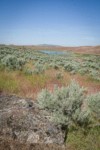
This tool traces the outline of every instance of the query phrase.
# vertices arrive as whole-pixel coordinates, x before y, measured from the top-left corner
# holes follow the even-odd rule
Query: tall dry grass
[[[68,85],[70,83],[71,79],[73,79],[77,80],[80,85],[86,87],[89,94],[90,93],[94,93],[100,91],[100,83],[94,81],[90,79],[86,76],[81,76],[80,74],[72,75],[70,73],[63,71],[65,70],[60,70],[50,69],[46,70],[45,73],[38,74],[26,75],[24,72],[20,71],[8,71],[4,69],[2,70],[0,70],[0,92],[12,93],[15,94],[25,97],[29,97],[35,99],[37,95],[38,92],[42,90],[40,89],[46,88],[52,91],[53,90],[55,85],[59,86],[59,87]],[[61,78],[57,78],[57,74],[60,73],[62,74],[62,76]]]

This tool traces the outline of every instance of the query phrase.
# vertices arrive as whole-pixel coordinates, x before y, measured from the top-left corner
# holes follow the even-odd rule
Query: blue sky
[[[72,46],[93,45],[100,45],[100,0],[0,0],[0,43],[3,44],[3,43],[8,44],[28,45],[41,44],[52,44],[68,46]]]

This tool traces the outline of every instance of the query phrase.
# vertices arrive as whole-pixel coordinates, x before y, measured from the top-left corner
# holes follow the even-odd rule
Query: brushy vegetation
[[[66,51],[66,53],[57,55],[50,55],[40,52],[42,51],[29,49],[27,47],[7,46],[4,45],[0,46],[0,68],[1,72],[5,74],[5,70],[9,75],[9,72],[12,72],[11,77],[16,71],[19,73],[16,73],[16,79],[12,78],[12,80],[17,80],[20,82],[21,78],[22,78],[26,79],[22,82],[27,82],[27,77],[31,81],[34,86],[33,82],[35,82],[36,88],[38,88],[39,84],[44,86],[39,86],[42,88],[47,87],[49,83],[49,88],[53,88],[52,86],[56,84],[60,86],[66,85],[70,83],[71,78],[74,78],[75,74],[78,78],[82,76],[84,77],[80,78],[80,79],[82,83],[82,78],[86,77],[86,79],[83,79],[83,85],[85,84],[86,87],[93,87],[94,85],[94,89],[95,91],[99,91],[100,75],[100,56],[98,55],[80,55],[75,54],[72,52]],[[1,91],[5,91],[6,88],[1,85],[0,90]],[[5,84],[5,82],[2,74],[2,80],[3,78],[2,84]],[[41,75],[46,77],[46,79],[43,78],[43,80],[41,79]],[[20,70],[21,72],[21,76],[20,78],[19,72]],[[26,83],[21,84],[19,85],[22,86]],[[39,80],[40,77],[40,82],[35,80]],[[39,77],[36,78],[35,75]],[[27,89],[26,87],[25,85],[25,89]],[[14,93],[17,93],[18,89],[17,91]],[[9,79],[10,80],[11,76]],[[11,90],[14,91],[16,90]]]
[[[57,123],[55,124],[59,124],[63,127],[61,128],[65,128],[65,137],[64,141],[66,141],[69,128],[72,124],[77,122],[77,120],[81,122],[81,117],[79,117],[81,112],[81,108],[83,103],[84,98],[83,93],[83,88],[80,88],[79,85],[74,82],[72,82],[70,86],[66,87],[58,88],[60,87],[55,87],[53,93],[48,91],[47,89],[41,90],[43,91],[39,94],[37,100],[38,98],[39,105],[41,108],[49,110],[52,114],[51,118],[53,122]],[[85,119],[87,116],[83,118]]]
[[[51,113],[50,120],[56,124],[57,125],[61,125],[63,131],[65,131],[65,135],[64,142],[66,142],[66,141],[72,145],[73,146],[74,144],[76,148],[84,149],[84,148],[88,149],[92,149],[95,148],[95,150],[99,150],[99,142],[97,138],[98,137],[99,137],[98,131],[100,134],[100,93],[98,93],[90,95],[87,96],[84,92],[84,88],[81,88],[76,81],[72,81],[70,85],[66,87],[58,88],[60,87],[55,87],[54,91],[52,92],[46,89],[43,89],[39,94],[37,98],[40,108],[44,109],[50,112]],[[92,144],[92,147],[90,142],[92,142],[93,138],[95,138]],[[82,138],[82,142],[81,140]],[[94,146],[93,144],[94,142]]]
[[[40,51],[30,50],[23,48],[21,50],[17,48],[12,47],[8,47],[4,46],[5,47],[0,47],[0,63],[10,69],[17,69],[21,70],[24,68],[26,73],[32,74],[37,73],[35,74],[43,73],[46,69],[51,68],[57,69],[57,70],[62,68],[62,69],[71,73],[72,74],[81,73],[79,74],[85,75],[83,74],[93,77],[91,78],[100,81],[100,56],[98,55],[88,55],[84,56],[84,55],[79,58],[80,57],[71,52],[67,52],[61,55],[51,55],[45,54]],[[34,66],[34,69],[30,70],[32,69],[26,68],[26,70],[23,66],[27,63],[29,63],[29,61],[32,61]]]
[[[99,150],[100,144],[99,145],[100,121],[100,93],[92,94],[87,96],[86,89],[80,87],[75,81],[70,83],[71,78],[75,78],[80,77],[81,81],[78,83],[82,82],[87,85],[90,84],[89,88],[90,87],[95,89],[95,85],[97,85],[95,92],[99,86],[100,88],[100,55],[85,55],[75,54],[72,52],[67,52],[63,54],[57,55],[49,55],[41,52],[41,51],[29,49],[26,47],[4,46],[0,46],[0,92],[4,92],[17,94],[25,97],[29,97],[36,98],[38,92],[40,92],[38,99],[39,103],[41,107],[49,110],[51,114],[51,120],[57,124],[61,125],[64,132],[66,130],[65,136],[65,140],[70,146],[70,150],[95,150]],[[44,89],[41,93],[41,89]]]
[[[22,70],[22,68],[25,63],[25,61],[23,59],[19,58],[15,57],[17,56],[12,55],[8,55],[6,56],[2,59],[1,60],[1,64],[4,65],[4,66],[10,68],[8,69],[17,70],[15,69],[19,70]]]

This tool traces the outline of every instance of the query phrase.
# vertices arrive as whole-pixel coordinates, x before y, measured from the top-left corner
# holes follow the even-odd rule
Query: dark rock
[[[55,144],[63,144],[64,135],[63,134],[60,127],[56,126],[48,120],[49,116],[49,115],[46,111],[42,110],[39,109],[37,103],[29,99],[23,99],[19,97],[12,95],[13,96],[4,95],[0,95],[0,137],[5,138],[12,140],[18,140],[22,142],[33,143],[38,143]]]
[[[33,107],[33,102],[28,102],[28,107]]]
[[[0,138],[0,150],[68,150],[69,148],[62,146],[60,146],[56,144],[50,144],[36,143],[37,144],[33,143],[25,143],[18,141],[10,140],[6,139],[8,140]]]

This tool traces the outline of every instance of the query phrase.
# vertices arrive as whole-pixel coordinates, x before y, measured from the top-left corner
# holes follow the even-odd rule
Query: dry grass
[[[86,87],[87,89],[87,93],[95,93],[99,91],[100,91],[100,82],[98,82],[91,80],[92,79],[86,76],[81,76],[80,74],[72,75],[69,73],[62,70],[48,69],[50,70],[46,70],[45,73],[39,74],[27,75],[20,71],[10,71],[10,72],[5,70],[1,71],[0,72],[0,91],[2,92],[11,93],[19,95],[23,97],[28,97],[34,99],[36,98],[38,92],[42,90],[40,89],[46,88],[52,91],[53,90],[55,85],[58,85],[59,87],[68,85],[70,83],[71,79],[73,79],[77,80],[80,85]],[[62,74],[62,78],[58,79],[57,76],[58,73],[60,73]]]
[[[24,97],[29,97],[35,99],[37,94],[42,88],[47,88],[51,86],[49,85],[52,85],[51,89],[55,84],[59,85],[62,85],[61,81],[56,79],[55,75],[53,76],[54,72],[52,75],[52,76],[49,74],[40,74],[26,75],[22,72],[18,71],[10,71],[10,72],[3,70],[5,71],[0,71],[0,90],[1,92],[5,92],[10,94],[11,93],[17,94]]]
[[[19,92],[18,83],[14,74],[11,73],[13,72],[9,72],[3,71],[4,72],[0,71],[0,89],[1,93],[2,91],[10,93],[16,93],[17,94]]]
[[[79,74],[76,74],[76,76],[75,74],[73,78],[78,81],[78,83],[82,86],[86,87],[87,91],[88,94],[95,93],[100,91],[100,81],[98,81],[94,80],[87,76],[83,76]]]

